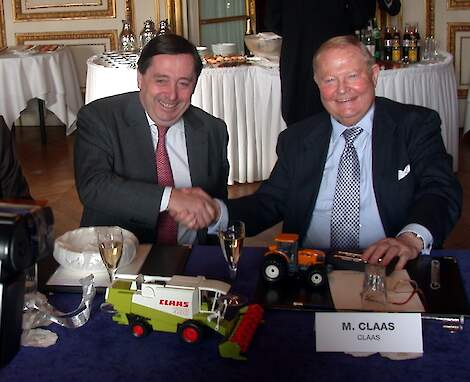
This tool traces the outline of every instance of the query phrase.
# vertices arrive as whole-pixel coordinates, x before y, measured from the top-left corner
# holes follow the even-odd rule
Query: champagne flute
[[[230,278],[232,281],[236,279],[238,265],[241,254],[243,248],[243,244],[245,236],[245,224],[241,221],[230,221],[226,230],[219,232],[219,239],[222,252],[226,261],[228,265],[230,274]]]
[[[108,272],[111,285],[115,278],[115,274],[121,258],[123,249],[123,234],[121,228],[117,227],[97,227],[97,238],[98,246],[101,258]]]

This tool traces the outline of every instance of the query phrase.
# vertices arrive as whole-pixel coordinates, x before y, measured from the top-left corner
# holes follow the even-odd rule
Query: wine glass
[[[111,285],[115,278],[115,274],[121,258],[123,249],[123,236],[122,229],[118,227],[98,227],[96,231],[97,233],[97,242],[101,258],[108,272]]]
[[[231,281],[236,279],[239,260],[241,255],[241,252],[243,248],[243,244],[245,236],[245,224],[241,221],[229,221],[227,229],[219,232],[219,239],[222,252],[227,263],[229,268],[230,276]]]

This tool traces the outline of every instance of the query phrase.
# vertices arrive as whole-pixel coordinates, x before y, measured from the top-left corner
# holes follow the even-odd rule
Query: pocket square
[[[410,172],[410,164],[406,165],[404,169],[402,170],[399,169],[398,172],[398,180],[400,180],[406,177]]]

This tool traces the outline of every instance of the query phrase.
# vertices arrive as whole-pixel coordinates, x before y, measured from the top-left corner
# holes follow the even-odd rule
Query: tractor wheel
[[[311,286],[316,288],[320,287],[324,285],[326,281],[326,273],[324,269],[320,267],[311,267],[307,273],[307,278],[308,282]]]
[[[200,342],[203,336],[203,327],[197,321],[189,320],[179,325],[177,333],[183,342],[191,344],[195,344]]]
[[[281,281],[285,276],[287,271],[287,267],[284,261],[278,258],[273,257],[269,257],[265,259],[262,268],[262,272],[263,278],[267,281],[272,283]]]
[[[152,329],[146,321],[140,319],[136,319],[130,322],[130,329],[133,336],[137,338],[141,338],[146,336]]]

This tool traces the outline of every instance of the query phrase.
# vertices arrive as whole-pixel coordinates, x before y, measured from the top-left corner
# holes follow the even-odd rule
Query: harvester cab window
[[[203,312],[209,312],[214,310],[215,304],[217,299],[216,298],[216,293],[217,292],[200,289],[200,311]]]

